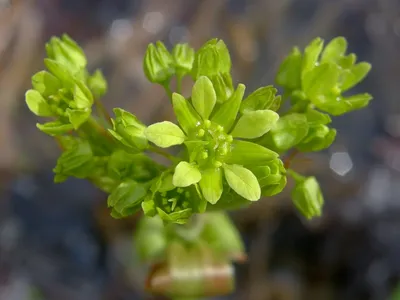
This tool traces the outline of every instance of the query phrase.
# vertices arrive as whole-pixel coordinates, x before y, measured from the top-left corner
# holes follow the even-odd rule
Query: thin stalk
[[[111,118],[110,114],[108,112],[101,101],[101,100],[96,98],[94,101],[98,111],[108,124],[112,125]]]
[[[149,151],[160,155],[175,163],[177,160],[174,156],[164,151],[163,150],[151,145],[149,148]]]

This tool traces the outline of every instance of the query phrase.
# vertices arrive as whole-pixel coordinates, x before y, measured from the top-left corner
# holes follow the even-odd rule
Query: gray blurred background
[[[35,126],[36,120],[25,106],[24,93],[30,86],[30,75],[43,68],[44,44],[51,36],[67,33],[81,44],[89,59],[89,69],[101,68],[109,83],[109,91],[103,102],[110,109],[118,106],[131,111],[147,123],[173,118],[171,108],[162,89],[147,82],[142,71],[142,59],[148,43],[162,39],[168,46],[184,40],[196,48],[212,37],[223,38],[232,51],[234,81],[246,83],[249,92],[260,86],[272,84],[279,63],[294,45],[303,47],[318,35],[326,40],[341,34],[348,39],[350,51],[356,53],[359,59],[371,62],[373,67],[369,76],[354,92],[369,92],[375,97],[368,108],[334,119],[334,125],[338,130],[338,138],[330,148],[322,153],[298,157],[293,168],[306,174],[316,174],[322,185],[326,201],[323,218],[307,223],[293,210],[287,191],[278,197],[260,201],[248,209],[235,212],[231,214],[242,233],[250,258],[248,263],[237,267],[237,292],[225,299],[264,300],[369,300],[399,300],[400,293],[400,176],[400,0],[82,0],[0,0],[0,300],[11,300],[99,300],[152,299],[141,291],[146,269],[135,260],[132,233],[135,228],[136,219],[112,220],[105,204],[106,197],[85,181],[72,180],[56,185],[52,183],[52,168],[59,153],[53,140],[38,131]],[[190,81],[183,86],[187,93],[190,88]]]

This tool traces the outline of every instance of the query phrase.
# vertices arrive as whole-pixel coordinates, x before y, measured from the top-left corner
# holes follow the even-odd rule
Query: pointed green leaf
[[[192,90],[192,102],[194,107],[199,114],[204,120],[208,119],[215,105],[216,101],[216,94],[212,83],[208,77],[201,76],[195,83]]]
[[[224,168],[225,177],[230,187],[238,194],[248,200],[252,201],[256,201],[260,199],[261,195],[261,190],[258,182],[256,176],[252,172],[245,168],[239,165],[229,165],[225,164],[223,168]]]
[[[344,56],[347,50],[347,42],[345,38],[343,37],[337,37],[333,39],[332,39],[327,45],[324,50],[321,57],[321,63],[330,62],[334,62],[336,63],[340,58]]]
[[[308,108],[305,114],[306,114],[307,121],[310,126],[319,124],[324,125],[331,123],[331,119],[329,115],[318,111],[314,109]]]
[[[146,138],[153,143],[160,147],[165,148],[175,145],[178,145],[183,143],[185,139],[185,135],[183,131],[176,125],[172,123],[167,121],[156,123],[149,126],[145,131]]]
[[[364,79],[367,75],[371,69],[371,64],[370,64],[366,62],[361,62],[351,67],[348,71],[343,73],[342,78],[341,90],[343,91],[347,91],[349,89],[353,87]]]
[[[91,114],[91,109],[85,108],[87,109],[67,109],[66,112],[68,116],[69,120],[75,129],[78,129],[83,123],[87,121]]]
[[[45,97],[56,94],[61,87],[61,82],[54,76],[48,72],[46,71],[41,71],[37,73],[32,77],[32,84],[33,88]]]
[[[257,144],[250,142],[238,140],[233,140],[231,147],[231,151],[225,160],[226,163],[231,164],[241,164],[246,166],[249,165],[261,165],[274,159],[279,156],[277,153]]]
[[[45,99],[37,90],[31,90],[33,89],[26,91],[25,97],[26,103],[31,112],[38,116],[45,117],[52,116],[54,115],[50,107]]]
[[[204,197],[209,203],[214,204],[219,200],[221,196],[223,191],[222,180],[222,173],[220,168],[211,168],[202,172],[202,177],[199,183],[202,193]]]
[[[341,57],[338,61],[339,66],[343,69],[348,69],[352,67],[355,63],[357,59],[357,56],[353,53],[350,54],[346,56]]]
[[[201,117],[197,113],[193,107],[181,94],[173,93],[172,97],[173,107],[176,117],[180,125],[186,134],[190,134],[196,127],[200,123]]]
[[[74,129],[73,125],[71,124],[65,124],[59,121],[53,121],[55,122],[50,122],[43,124],[36,124],[37,128],[43,132],[49,135],[54,136],[61,135],[69,132]]]
[[[276,112],[269,110],[258,110],[256,111],[248,111],[243,114],[238,121],[236,125],[231,133],[231,135],[235,137],[251,139],[259,137],[267,133],[270,129],[274,127],[280,116]]]
[[[281,64],[277,74],[276,80],[277,84],[281,86],[292,90],[300,88],[301,84],[301,76],[302,60],[302,55],[298,47],[294,47],[289,55],[285,58]]]
[[[196,183],[200,181],[202,177],[202,176],[198,168],[194,165],[184,161],[182,161],[176,166],[175,171],[173,177],[173,184],[177,187],[186,187]]]
[[[324,42],[321,38],[316,38],[305,48],[304,53],[302,65],[302,78],[317,65],[318,60],[320,55],[323,48]]]
[[[252,111],[268,109],[273,104],[277,90],[274,87],[270,86],[265,86],[267,87],[262,87],[258,89],[245,98],[242,103],[240,108],[240,112],[248,111]]]
[[[236,119],[241,103],[244,94],[245,88],[244,84],[239,84],[236,90],[228,101],[225,102],[221,105],[212,118],[212,121],[220,125],[224,128],[225,132],[229,132]]]

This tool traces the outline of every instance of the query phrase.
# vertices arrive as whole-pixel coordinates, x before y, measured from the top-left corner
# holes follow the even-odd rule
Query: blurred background
[[[339,133],[336,142],[325,152],[297,158],[294,168],[306,174],[316,174],[322,185],[326,201],[323,218],[307,223],[293,210],[287,191],[278,197],[260,201],[247,209],[231,213],[242,234],[249,254],[249,263],[237,267],[237,289],[235,294],[220,299],[269,300],[387,300],[400,299],[400,156],[400,0],[98,0],[0,0],[0,300],[106,300],[151,299],[141,291],[146,270],[135,258],[132,235],[136,223],[135,219],[113,220],[105,206],[106,196],[84,181],[71,179],[62,184],[53,184],[52,168],[59,153],[54,141],[35,128],[36,119],[25,106],[24,93],[30,86],[30,76],[43,68],[44,44],[52,35],[67,33],[81,44],[89,59],[89,69],[101,68],[109,82],[109,91],[103,102],[109,108],[118,106],[133,112],[147,123],[172,118],[171,109],[162,89],[147,82],[142,71],[142,58],[148,43],[161,40],[170,45],[184,40],[196,48],[212,36],[224,39],[232,51],[234,80],[247,84],[249,90],[273,83],[278,64],[294,45],[303,47],[318,35],[326,40],[341,34],[348,39],[351,51],[372,64],[373,68],[369,76],[354,92],[370,92],[375,98],[367,109],[334,119],[334,124]]]

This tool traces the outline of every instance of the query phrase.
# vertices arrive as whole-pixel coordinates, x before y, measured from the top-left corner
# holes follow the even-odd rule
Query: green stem
[[[297,182],[301,182],[305,180],[307,178],[303,176],[291,169],[287,169],[287,174],[288,174]]]
[[[177,74],[176,81],[176,89],[177,93],[179,93],[180,94],[182,90],[182,81],[183,77],[182,74]]]
[[[172,91],[170,87],[169,86],[169,82],[167,82],[162,85],[164,88],[170,100],[172,101]]]

